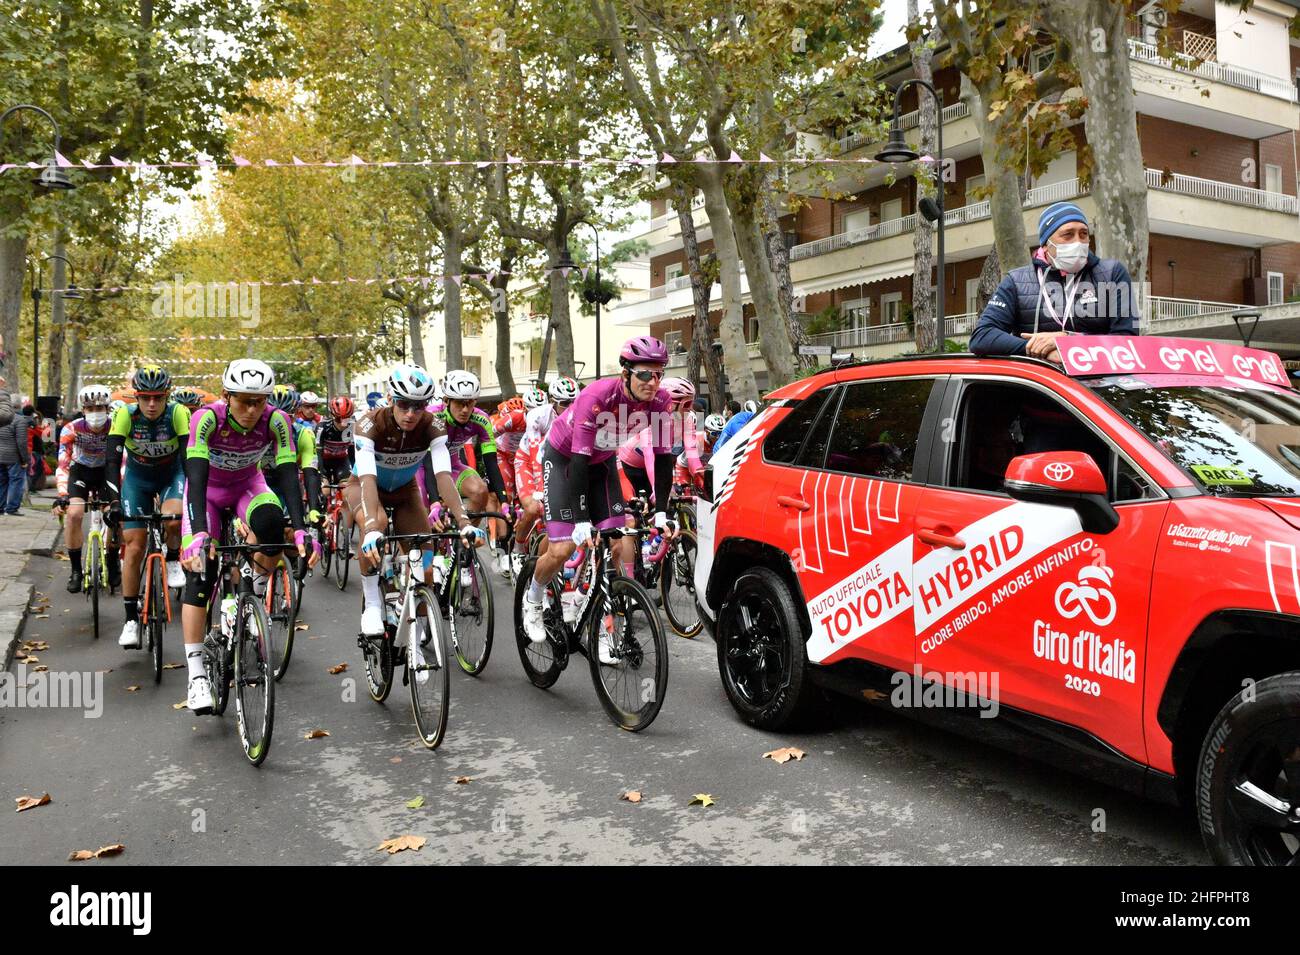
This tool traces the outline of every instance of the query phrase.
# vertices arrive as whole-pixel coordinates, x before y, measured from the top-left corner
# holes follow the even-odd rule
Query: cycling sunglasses
[[[664,377],[664,370],[643,370],[633,371],[632,375],[637,380],[643,383],[660,380]]]
[[[418,412],[422,412],[426,410],[428,406],[428,402],[421,402],[402,400],[400,399],[394,402],[395,407],[407,413]]]

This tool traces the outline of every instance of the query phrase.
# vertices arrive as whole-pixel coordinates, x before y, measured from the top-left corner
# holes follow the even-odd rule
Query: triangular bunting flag
[[[73,164],[60,153],[55,151],[54,155],[55,155],[56,164],[61,168],[70,168]]]
[[[660,162],[664,164],[668,164],[677,163],[677,160],[671,155],[665,152],[661,156]]]
[[[733,148],[730,156],[726,162],[731,163],[743,163],[744,161]]]
[[[247,159],[241,156],[232,153],[232,159],[237,167],[245,167],[251,165],[251,162]]]

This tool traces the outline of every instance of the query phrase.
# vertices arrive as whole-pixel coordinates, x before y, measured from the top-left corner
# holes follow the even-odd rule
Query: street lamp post
[[[610,298],[605,292],[601,283],[601,269],[599,239],[599,231],[593,223],[587,222],[585,224],[592,228],[595,241],[596,280],[594,289],[584,291],[584,298],[595,305],[596,330],[595,335],[595,377],[599,378],[602,370],[600,358],[601,354],[601,306],[607,304]]]
[[[61,145],[61,134],[57,123],[51,114],[42,108],[33,104],[20,104],[9,108],[0,114],[0,127],[10,115],[23,110],[35,111],[49,121],[54,131],[53,152],[37,179],[33,181],[35,185],[48,191],[73,189],[74,185],[58,166],[57,156]]]
[[[72,277],[72,283],[65,289],[51,289],[51,296],[59,296],[66,300],[79,300],[85,298],[75,284],[75,270],[70,260],[59,254],[48,255],[37,261],[32,279],[33,319],[33,369],[32,400],[34,404],[39,397],[39,305],[42,294],[41,284],[42,280],[42,262],[54,259],[62,260],[67,266]]]
[[[942,99],[932,84],[917,77],[903,82],[896,88],[891,126],[886,146],[877,155],[877,160],[892,164],[916,161],[920,155],[906,143],[899,125],[902,91],[910,85],[924,87],[935,100],[937,119],[937,154],[935,158],[937,169],[937,202],[927,197],[917,204],[921,213],[929,222],[937,222],[938,249],[937,254],[936,351],[942,353],[946,339],[944,224],[943,146],[942,142],[943,112]]]

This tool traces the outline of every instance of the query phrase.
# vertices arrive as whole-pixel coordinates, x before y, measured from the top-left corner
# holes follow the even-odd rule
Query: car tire
[[[782,730],[810,723],[825,712],[826,694],[813,684],[797,607],[784,580],[767,567],[756,567],[737,578],[719,609],[715,630],[719,669],[724,689],[733,707],[746,723],[764,730]]]
[[[1213,860],[1220,865],[1300,865],[1300,672],[1290,672],[1263,679],[1235,695],[1219,712],[1206,733],[1197,765],[1195,799],[1202,838]],[[1289,803],[1292,809],[1282,813],[1280,806]]]

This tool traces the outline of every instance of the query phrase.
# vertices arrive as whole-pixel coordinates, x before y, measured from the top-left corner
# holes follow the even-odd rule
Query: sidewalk
[[[34,591],[34,586],[20,579],[31,556],[51,556],[61,536],[61,525],[49,512],[55,495],[53,487],[43,491],[31,493],[31,506],[24,506],[18,516],[0,516],[0,659],[0,672],[7,670],[22,631]]]

